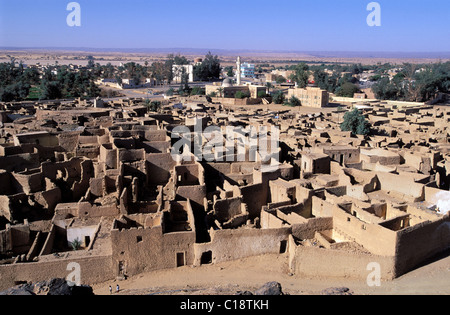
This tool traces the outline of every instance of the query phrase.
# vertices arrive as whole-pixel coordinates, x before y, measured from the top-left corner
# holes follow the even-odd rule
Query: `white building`
[[[254,78],[255,76],[255,65],[253,64],[252,64],[245,63],[241,64],[241,77],[244,78]]]
[[[194,82],[194,66],[192,65],[173,65],[173,76],[174,74],[173,82],[176,83],[180,83],[182,79],[182,75],[184,74],[188,75],[188,81],[189,83]]]
[[[133,79],[125,78],[127,79],[122,79],[122,84],[116,83],[118,88],[125,89],[144,88],[149,88],[155,85],[155,80],[150,78],[146,78],[145,81],[138,82],[134,79]]]

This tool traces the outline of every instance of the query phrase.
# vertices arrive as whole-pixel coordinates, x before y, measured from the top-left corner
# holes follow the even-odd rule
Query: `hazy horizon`
[[[71,12],[67,10],[68,0],[0,0],[0,47],[45,49],[60,48],[122,50],[188,49],[193,50],[230,51],[317,52],[331,52],[439,54],[450,52],[450,29],[447,24],[450,1],[446,0],[423,1],[415,0],[378,0],[381,10],[381,26],[369,26],[367,20],[371,12],[367,7],[371,1],[353,0],[340,1],[330,0],[307,1],[291,0],[280,0],[276,2],[267,0],[230,0],[223,2],[212,0],[174,0],[156,1],[134,0],[125,1],[77,0],[80,7],[80,26],[69,27],[67,19]]]
[[[125,53],[136,54],[140,53],[145,54],[158,53],[162,54],[179,53],[204,55],[210,51],[211,53],[226,56],[240,54],[276,54],[285,55],[292,54],[306,57],[341,58],[403,58],[450,59],[450,52],[446,51],[438,52],[420,52],[384,51],[310,51],[284,50],[269,50],[247,49],[224,49],[202,48],[185,48],[181,47],[165,48],[102,48],[80,47],[0,47],[0,51],[9,51],[48,52],[58,52],[62,53],[66,52],[95,53]]]

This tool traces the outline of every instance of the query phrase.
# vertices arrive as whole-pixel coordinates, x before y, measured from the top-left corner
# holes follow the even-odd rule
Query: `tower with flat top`
[[[242,57],[238,56],[236,66],[237,64],[236,78],[237,76],[237,85],[240,86],[241,84],[241,58]]]

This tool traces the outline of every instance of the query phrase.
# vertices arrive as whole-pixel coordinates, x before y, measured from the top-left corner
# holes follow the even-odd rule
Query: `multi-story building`
[[[254,78],[255,76],[255,65],[253,64],[252,64],[245,63],[241,64],[241,77],[244,78]]]
[[[174,83],[178,83],[182,82],[182,79],[183,75],[187,75],[187,81],[190,83],[194,82],[194,66],[192,65],[173,65],[173,72],[174,76],[173,81]]]
[[[327,106],[329,102],[329,93],[325,90],[315,87],[308,87],[304,89],[300,88],[289,89],[288,98],[290,98],[293,96],[297,97],[301,102],[301,106],[321,108]]]

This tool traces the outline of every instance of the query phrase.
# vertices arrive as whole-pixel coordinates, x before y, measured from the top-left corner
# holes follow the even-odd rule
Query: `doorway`
[[[284,240],[280,242],[280,254],[282,254],[286,253],[287,249],[287,240]]]
[[[212,263],[212,251],[207,251],[209,252],[204,252],[201,257],[201,265],[213,264]]]
[[[91,241],[90,236],[85,236],[84,239],[85,246],[86,248],[89,247]]]
[[[176,261],[177,267],[181,267],[186,265],[185,260],[185,253],[183,252],[181,252],[176,254]]]

